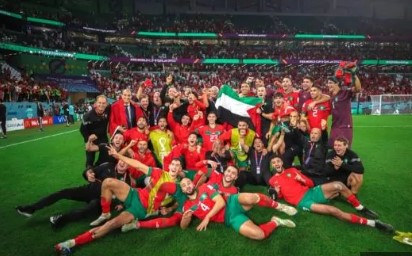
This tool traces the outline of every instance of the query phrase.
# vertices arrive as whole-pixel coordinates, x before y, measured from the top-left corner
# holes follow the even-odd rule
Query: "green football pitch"
[[[63,188],[85,184],[81,175],[84,164],[84,144],[77,125],[69,127],[61,126],[46,127],[44,132],[40,132],[36,129],[10,132],[7,139],[0,140],[0,168],[1,172],[0,201],[0,255],[54,255],[54,244],[73,237],[89,228],[88,224],[92,218],[69,224],[58,230],[52,230],[49,223],[49,216],[80,206],[84,203],[68,201],[61,201],[52,206],[36,212],[30,219],[17,214],[14,207],[18,205],[31,203],[43,196]],[[273,233],[271,237],[263,241],[253,241],[245,238],[221,224],[210,223],[206,232],[197,232],[194,228],[199,221],[195,221],[189,229],[182,231],[178,227],[158,230],[138,230],[126,234],[116,231],[101,239],[83,247],[75,248],[74,255],[257,255],[358,255],[362,252],[398,252],[390,255],[396,255],[400,252],[409,252],[404,255],[412,255],[412,246],[398,243],[389,235],[372,228],[343,222],[328,216],[323,216],[300,211],[293,219],[298,226],[294,229],[280,228]],[[354,116],[355,131],[353,148],[361,157],[366,169],[364,184],[358,196],[363,204],[379,214],[382,221],[391,223],[397,230],[412,231],[412,162],[411,158],[412,128],[412,116]],[[255,208],[250,213],[250,217],[258,224],[266,222],[274,215],[288,217],[271,209]],[[346,211],[355,212],[344,200],[333,200],[332,204]],[[265,192],[265,188],[248,186],[245,190]]]

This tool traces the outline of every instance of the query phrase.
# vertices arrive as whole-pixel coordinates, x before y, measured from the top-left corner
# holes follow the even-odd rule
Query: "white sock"
[[[364,208],[365,207],[361,204],[358,206],[354,208],[359,211],[359,210],[363,210]]]
[[[373,227],[375,227],[375,222],[376,221],[367,219],[367,224],[366,225]]]

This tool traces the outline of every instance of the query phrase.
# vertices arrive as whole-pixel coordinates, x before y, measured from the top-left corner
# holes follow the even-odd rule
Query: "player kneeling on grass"
[[[259,225],[254,224],[245,214],[248,211],[255,205],[272,208],[284,212],[289,215],[295,215],[297,212],[295,208],[279,203],[271,199],[267,196],[259,193],[242,193],[229,196],[226,201],[212,185],[203,184],[197,190],[192,180],[185,178],[181,180],[180,185],[183,193],[187,195],[188,199],[183,206],[183,215],[180,225],[182,229],[187,228],[192,220],[192,215],[202,220],[197,227],[198,232],[206,229],[210,221],[214,222],[223,223],[233,228],[242,235],[251,239],[260,240],[267,238],[279,226],[283,226],[293,228],[296,224],[290,220],[283,219],[273,216],[270,222]]]
[[[301,209],[327,215],[330,215],[342,220],[357,224],[370,226],[386,232],[393,232],[394,228],[390,225],[374,219],[378,218],[377,214],[363,206],[352,192],[341,182],[334,182],[328,183],[314,187],[313,181],[294,168],[283,169],[283,160],[279,157],[274,157],[271,161],[272,166],[276,172],[269,181],[272,191],[272,198],[283,198],[288,203],[296,206]],[[339,195],[343,196],[360,214],[366,215],[369,219],[350,213],[344,212],[333,206],[325,204]]]

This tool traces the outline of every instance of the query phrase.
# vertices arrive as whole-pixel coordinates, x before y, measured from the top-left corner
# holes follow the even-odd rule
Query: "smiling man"
[[[330,181],[339,181],[347,185],[351,189],[352,193],[357,194],[359,191],[363,183],[363,179],[364,167],[359,156],[353,151],[349,149],[349,141],[344,137],[337,137],[334,141],[333,150],[328,153],[326,157],[326,166],[327,170],[330,175]]]
[[[389,233],[394,231],[392,226],[377,220],[378,216],[376,213],[364,207],[353,193],[342,183],[337,181],[323,184],[315,187],[313,181],[304,175],[294,167],[286,169],[283,166],[283,160],[279,157],[275,157],[270,161],[276,173],[269,181],[270,185],[275,191],[276,198],[283,198],[288,203],[306,211],[332,216],[341,220],[360,225],[367,225]],[[340,195],[361,214],[365,215],[369,219],[351,213],[345,212],[332,205],[328,205],[329,200],[335,198]]]
[[[262,240],[270,236],[273,231],[279,226],[289,227],[291,228],[295,227],[295,223],[290,220],[281,219],[275,216],[272,217],[270,221],[258,226],[249,219],[246,214],[253,206],[257,205],[274,209],[287,213],[289,215],[295,215],[297,211],[292,207],[278,203],[267,196],[259,193],[242,193],[228,196],[226,202],[222,195],[211,185],[204,184],[196,189],[194,184],[188,177],[181,180],[180,185],[183,193],[187,195],[188,199],[183,206],[183,215],[180,225],[182,229],[186,229],[194,216],[202,220],[196,229],[200,231],[206,230],[209,222],[225,223],[226,225],[231,227],[244,236],[256,240]]]

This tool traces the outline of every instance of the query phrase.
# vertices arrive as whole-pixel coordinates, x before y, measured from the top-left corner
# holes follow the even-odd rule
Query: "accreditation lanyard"
[[[260,174],[261,167],[261,163],[263,158],[263,152],[261,155],[259,161],[258,160],[257,153],[256,151],[254,152],[255,154],[256,170],[257,174]]]
[[[155,107],[154,106],[153,111],[154,121],[154,125],[157,125],[157,120],[162,108],[162,107],[157,108],[157,112]]]
[[[213,156],[216,161],[218,164],[220,168],[220,172],[223,173],[224,172],[223,167],[221,161],[219,161],[219,159],[215,156]]]

